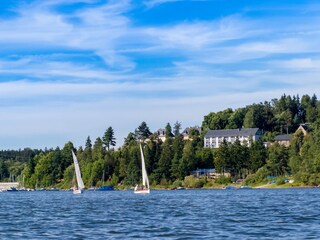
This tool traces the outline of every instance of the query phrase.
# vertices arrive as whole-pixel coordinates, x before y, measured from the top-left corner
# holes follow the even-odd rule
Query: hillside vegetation
[[[283,95],[278,99],[274,99],[269,102],[254,104],[233,110],[229,108],[223,111],[210,113],[204,117],[201,133],[194,129],[190,134],[191,140],[183,140],[181,133],[181,122],[176,122],[172,128],[169,122],[166,126],[166,141],[162,142],[156,134],[152,134],[145,121],[126,137],[124,145],[118,149],[114,149],[116,141],[114,132],[111,126],[99,137],[92,142],[90,136],[86,139],[84,147],[75,148],[70,141],[62,148],[39,150],[26,149],[17,151],[9,150],[0,152],[0,181],[18,180],[27,187],[42,187],[57,186],[63,188],[70,188],[74,177],[74,171],[71,150],[75,151],[79,161],[84,182],[87,187],[108,184],[123,188],[132,186],[139,182],[141,177],[141,161],[137,139],[144,140],[144,153],[148,175],[153,186],[170,187],[186,186],[191,187],[214,186],[219,183],[225,184],[239,179],[245,179],[245,183],[253,185],[270,182],[270,176],[276,177],[278,184],[282,184],[286,177],[293,178],[297,184],[320,185],[320,110],[320,104],[315,96],[289,96]],[[241,145],[238,140],[232,145],[224,141],[219,149],[208,149],[203,147],[203,137],[208,129],[229,129],[242,127],[246,128],[257,127],[263,130],[263,139],[249,145]],[[191,171],[199,168],[215,168],[217,172],[230,172],[230,177],[221,177],[214,182],[205,179],[199,180],[189,176]],[[293,133],[291,146],[287,148],[278,144],[273,144],[266,149],[263,142],[270,141],[277,135],[284,133]],[[306,136],[300,131],[296,132],[299,125],[307,123],[308,131]]]

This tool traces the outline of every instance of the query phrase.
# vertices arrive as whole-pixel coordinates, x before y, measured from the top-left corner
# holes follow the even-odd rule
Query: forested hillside
[[[278,177],[280,183],[284,177],[290,176],[294,178],[296,182],[308,185],[318,185],[320,181],[320,120],[320,105],[316,96],[289,96],[283,95],[281,98],[236,109],[227,109],[223,111],[210,113],[204,117],[201,133],[194,129],[190,134],[191,140],[183,140],[181,133],[181,122],[175,122],[172,128],[169,122],[166,126],[166,141],[162,142],[156,134],[152,134],[147,124],[143,122],[132,132],[128,134],[122,147],[115,149],[116,140],[114,131],[111,125],[101,136],[92,141],[89,136],[84,142],[84,147],[75,148],[71,142],[66,143],[62,149],[58,148],[43,151],[27,149],[20,151],[0,151],[0,180],[7,181],[14,175],[28,187],[41,187],[58,186],[64,188],[71,188],[74,175],[74,171],[71,150],[75,151],[78,158],[84,182],[87,187],[108,184],[120,187],[127,187],[132,186],[139,182],[141,177],[141,160],[139,151],[138,138],[143,141],[146,166],[152,185],[171,186],[195,186],[200,187],[204,185],[210,187],[211,182],[206,179],[196,180],[189,176],[191,171],[200,168],[215,168],[217,172],[227,172],[231,174],[231,178],[223,177],[216,179],[216,183],[226,183],[245,178],[247,184],[254,184],[268,181],[268,176]],[[208,129],[242,128],[257,127],[263,130],[264,134],[263,140],[255,142],[250,145],[242,145],[237,141],[231,145],[225,141],[219,149],[209,149],[203,147],[203,136]],[[266,149],[263,141],[271,141],[276,134],[287,133],[293,133],[291,144],[288,148],[275,143]],[[309,133],[305,136],[301,131],[295,132],[301,123],[307,123]]]
[[[303,123],[314,123],[320,116],[320,105],[315,94],[311,97],[308,95],[303,95],[300,100],[300,96],[288,96],[284,95],[279,99],[273,99],[269,102],[254,104],[233,110],[229,108],[223,111],[210,113],[204,117],[204,120],[202,125],[203,129],[229,129],[245,127],[246,128],[256,127],[262,129],[265,133],[265,140],[272,140],[273,136],[282,133],[291,133],[295,132],[299,125]]]

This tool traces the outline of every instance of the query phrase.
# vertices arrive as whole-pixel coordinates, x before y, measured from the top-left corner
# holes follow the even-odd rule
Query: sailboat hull
[[[83,189],[74,189],[73,192],[73,194],[82,194],[83,193]]]
[[[150,193],[150,189],[144,189],[142,190],[135,190],[134,193],[137,194],[149,194]]]

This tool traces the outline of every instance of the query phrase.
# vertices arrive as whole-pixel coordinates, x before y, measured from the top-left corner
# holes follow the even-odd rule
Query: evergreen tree
[[[198,160],[196,165],[195,169],[200,168],[214,168],[214,154],[213,152],[214,150],[210,148],[202,148],[204,147],[197,149],[196,154],[196,159]]]
[[[85,149],[91,149],[92,147],[92,145],[91,140],[89,135],[86,140],[85,147]]]
[[[179,136],[180,134],[181,127],[181,123],[177,121],[176,122],[174,125],[173,132],[174,136]]]
[[[83,161],[86,162],[90,162],[90,164],[93,160],[92,153],[92,145],[91,141],[90,136],[88,136],[85,144],[85,150],[83,152]]]
[[[73,163],[72,150],[74,150],[74,148],[73,143],[69,141],[69,142],[66,143],[61,151],[61,154],[60,151],[57,149],[56,148],[55,154],[55,158],[57,162],[57,164],[60,164],[61,162],[61,167],[59,168],[59,172],[60,176],[62,176],[65,169]]]
[[[171,142],[169,138],[168,140],[163,143],[162,145],[162,149],[160,158],[158,163],[158,167],[156,171],[157,173],[157,179],[159,182],[162,178],[163,179],[169,180],[171,176],[170,172],[171,164],[171,163],[173,156],[171,145],[170,146]]]
[[[0,160],[0,180],[2,180],[3,182],[4,179],[9,177],[9,173],[8,170],[7,165],[4,160]]]
[[[112,127],[110,126],[105,132],[103,138],[103,142],[109,152],[110,148],[110,146],[114,146],[116,145],[116,141],[114,140],[116,140],[114,136],[114,131]]]
[[[131,185],[136,185],[137,183],[141,182],[141,160],[140,151],[138,145],[137,145],[134,147],[130,148],[129,153],[129,158],[130,160],[127,166],[127,171],[126,169],[127,174],[125,179],[127,183],[128,183]]]
[[[184,179],[186,176],[190,175],[190,172],[195,169],[195,150],[193,145],[192,142],[188,141],[185,145],[183,149],[183,153],[182,157],[179,162],[179,165],[180,179]]]
[[[174,179],[176,179],[180,178],[181,174],[180,175],[179,163],[183,153],[184,144],[182,135],[175,135],[175,137],[173,141],[172,152],[173,150],[174,156],[172,161],[171,170],[171,174]]]
[[[104,159],[105,151],[105,150],[103,146],[103,142],[101,138],[99,137],[98,137],[95,142],[93,146],[93,149],[92,154],[93,160],[94,162],[100,160]]]
[[[127,137],[126,137],[124,141],[124,145],[128,146],[129,145],[134,144],[136,143],[135,134],[131,132],[130,132]]]
[[[267,162],[267,167],[270,172],[275,176],[281,176],[286,174],[289,172],[288,165],[289,156],[288,155],[288,149],[285,147],[276,143],[269,148],[269,152]]]
[[[223,173],[227,170],[227,163],[230,157],[229,148],[228,149],[228,144],[224,139],[217,151],[217,153],[216,157],[214,161],[215,165],[215,167],[218,173]]]
[[[166,138],[169,138],[173,136],[172,131],[172,129],[170,123],[167,123],[166,127],[165,128],[165,134]]]
[[[147,139],[151,134],[151,133],[148,126],[147,126],[146,122],[143,121],[141,124],[135,131],[136,138],[143,141]]]
[[[249,149],[249,156],[248,169],[250,173],[254,173],[260,168],[265,165],[267,157],[267,150],[263,143],[263,142],[260,138],[260,140],[253,142],[252,143]]]

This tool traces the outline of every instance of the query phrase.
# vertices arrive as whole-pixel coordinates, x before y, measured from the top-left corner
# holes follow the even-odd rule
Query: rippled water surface
[[[253,189],[249,190],[192,190],[170,191],[151,191],[151,195],[137,195],[130,191],[86,192],[80,196],[73,195],[72,192],[8,192],[0,193],[0,239],[320,239],[320,189]]]

